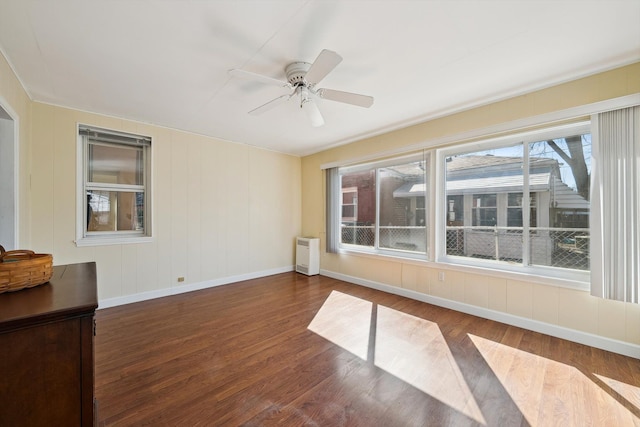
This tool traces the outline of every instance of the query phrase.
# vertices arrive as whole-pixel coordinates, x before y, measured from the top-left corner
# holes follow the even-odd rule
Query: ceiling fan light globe
[[[301,104],[301,109],[304,110],[311,123],[312,127],[320,127],[324,125],[324,119],[317,106],[311,99],[305,99]]]

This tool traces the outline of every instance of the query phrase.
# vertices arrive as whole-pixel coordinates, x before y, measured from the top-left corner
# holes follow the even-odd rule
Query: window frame
[[[549,139],[557,139],[578,134],[586,134],[592,132],[590,119],[562,125],[544,127],[531,131],[511,134],[494,138],[479,139],[473,142],[460,143],[448,147],[435,149],[437,166],[435,179],[437,187],[435,194],[435,256],[433,261],[440,263],[470,267],[475,267],[510,273],[516,273],[536,276],[546,279],[553,278],[583,283],[587,284],[590,280],[590,271],[584,271],[555,267],[536,265],[511,264],[496,260],[489,260],[446,254],[446,212],[445,205],[447,196],[446,187],[446,159],[459,154],[509,147],[519,144],[523,144],[523,163],[529,164],[529,154],[528,149],[524,149],[528,144]],[[523,179],[524,187],[528,192],[529,182],[529,167],[523,167]],[[523,209],[523,224],[530,223],[531,207],[528,203],[528,213]],[[523,245],[529,245],[526,235],[523,239]],[[528,263],[526,254],[523,263]]]
[[[339,212],[337,229],[332,231],[336,234],[338,252],[352,252],[366,254],[376,254],[409,259],[428,260],[429,252],[429,218],[430,214],[429,203],[429,193],[430,189],[429,182],[432,176],[429,172],[431,168],[431,152],[422,151],[417,153],[407,154],[378,161],[340,167],[338,169],[338,186],[341,190],[333,196],[341,198],[336,207]],[[424,212],[425,218],[425,253],[403,249],[382,247],[380,245],[380,199],[379,195],[382,188],[378,171],[385,168],[416,162],[423,161],[426,170],[424,174],[425,184],[425,190],[424,194],[425,204]],[[374,242],[372,246],[343,243],[341,238],[342,206],[343,191],[342,186],[342,175],[352,173],[365,172],[373,170],[375,183],[375,211]]]
[[[76,238],[75,243],[77,247],[120,244],[145,243],[153,241],[153,235],[152,218],[153,214],[152,193],[152,137],[124,132],[78,123],[76,132],[77,138],[77,165],[76,226]],[[87,191],[100,191],[134,193],[142,193],[144,217],[142,230],[87,231]],[[124,148],[129,147],[142,150],[142,184],[127,184],[96,182],[89,182],[88,148],[91,144]],[[94,139],[89,139],[86,132],[91,132],[100,136]]]
[[[640,105],[640,92],[567,107],[538,114],[509,120],[481,127],[473,127],[438,136],[427,137],[412,144],[375,152],[367,152],[347,158],[333,159],[320,164],[320,169],[325,171],[334,170],[342,166],[374,161],[391,156],[401,156],[419,150],[431,150],[431,171],[428,198],[434,199],[428,203],[431,217],[428,221],[429,232],[428,249],[431,255],[427,261],[412,261],[407,258],[399,258],[403,263],[443,270],[452,270],[477,274],[486,274],[497,278],[529,281],[545,285],[584,291],[588,291],[590,287],[590,278],[566,278],[535,275],[509,271],[457,264],[451,265],[439,260],[436,250],[438,246],[436,239],[443,240],[443,227],[440,227],[442,219],[431,213],[445,212],[446,209],[436,195],[442,183],[439,178],[442,167],[435,152],[438,148],[454,147],[467,142],[486,140],[499,135],[510,135],[526,132],[526,130],[548,128],[556,124],[584,122],[590,118],[592,139],[594,146],[597,139],[597,114],[608,111]],[[602,269],[601,260],[596,257],[591,259],[591,272]],[[350,253],[332,246],[327,253]],[[327,233],[332,233],[331,223],[327,221]],[[361,254],[375,259],[381,256],[377,254],[371,255]],[[591,223],[591,231],[601,231]],[[336,208],[327,204],[325,208]],[[591,171],[597,173],[597,166]],[[329,192],[331,187],[327,187],[327,196]],[[594,216],[599,214],[593,211]]]

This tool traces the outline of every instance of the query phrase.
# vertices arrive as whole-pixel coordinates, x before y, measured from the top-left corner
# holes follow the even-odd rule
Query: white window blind
[[[597,119],[593,121],[597,128],[593,133],[597,136],[593,154],[596,164],[594,168],[592,190],[593,222],[591,294],[599,297],[629,302],[639,303],[640,275],[640,106],[597,114]]]

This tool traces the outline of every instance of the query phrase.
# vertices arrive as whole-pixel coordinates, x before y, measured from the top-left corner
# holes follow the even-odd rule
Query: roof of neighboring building
[[[455,179],[448,179],[446,183],[446,190],[449,195],[504,193],[512,193],[523,192],[522,158],[495,156],[466,156],[454,158],[447,163],[447,171],[453,170],[458,172]],[[529,191],[534,192],[551,192],[551,205],[556,208],[567,209],[588,209],[590,204],[584,198],[558,178],[557,174],[551,171],[559,165],[555,159],[531,157],[532,172],[529,176]],[[426,187],[424,183],[407,182],[393,192],[394,197],[415,197],[424,192]],[[509,165],[518,167],[504,167]],[[470,172],[465,175],[464,171]]]
[[[448,194],[467,194],[471,193],[476,194],[506,192],[523,192],[523,175],[520,173],[511,175],[493,176],[455,180],[448,180],[446,185]],[[529,190],[535,192],[540,191],[548,191],[550,187],[551,177],[550,172],[544,173],[529,174]]]
[[[498,156],[490,155],[466,155],[464,156],[450,157],[447,161],[447,172],[462,170],[467,170],[479,168],[488,168],[496,166],[502,167],[509,166],[516,168],[522,168],[523,157]],[[543,166],[554,167],[558,166],[558,162],[554,159],[546,157],[529,157],[529,164],[532,166]]]

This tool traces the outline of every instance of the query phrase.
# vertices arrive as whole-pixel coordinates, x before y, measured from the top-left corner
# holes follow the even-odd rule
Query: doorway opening
[[[16,122],[13,118],[0,102],[0,243],[7,250],[16,249],[18,236],[17,229],[18,226],[17,219],[17,141]]]

